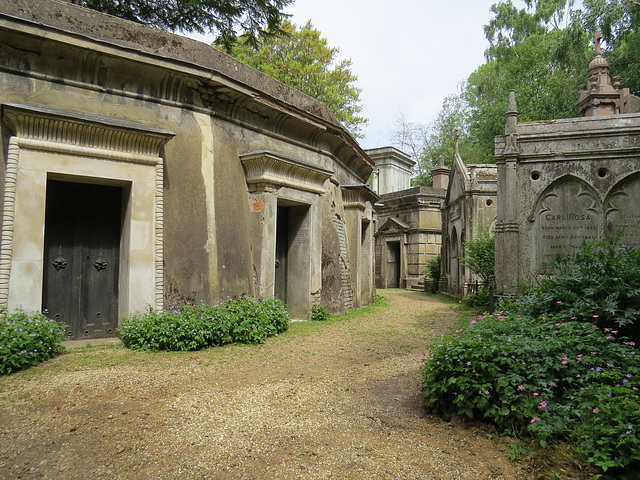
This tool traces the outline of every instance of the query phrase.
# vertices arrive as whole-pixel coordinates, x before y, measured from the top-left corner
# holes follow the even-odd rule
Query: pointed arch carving
[[[537,264],[539,269],[552,261],[559,255],[571,254],[575,247],[586,241],[599,239],[602,231],[602,201],[596,190],[588,182],[574,175],[564,175],[552,183],[541,193],[529,218],[530,222],[534,223],[537,248]]]
[[[637,248],[640,247],[640,213],[637,208],[640,204],[640,171],[629,175],[621,180],[611,188],[606,197],[604,202],[605,224],[605,232],[607,236],[612,236],[622,230],[621,243],[633,246]]]

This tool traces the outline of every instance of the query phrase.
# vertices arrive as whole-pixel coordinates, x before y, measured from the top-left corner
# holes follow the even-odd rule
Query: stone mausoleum
[[[373,171],[373,162],[323,104],[264,75],[205,44],[66,3],[50,0],[0,0],[0,91],[2,139],[2,227],[0,261],[0,306],[12,309],[22,305],[27,310],[44,310],[67,324],[69,338],[113,337],[120,316],[146,310],[243,294],[278,296],[288,303],[294,318],[308,319],[312,305],[321,303],[335,313],[370,303],[375,299],[373,252],[373,205],[379,197],[364,185]]]
[[[449,169],[442,164],[434,170],[434,187],[415,186],[410,188],[410,177],[414,163],[408,155],[393,147],[385,147],[367,151],[374,161],[377,174],[374,178],[373,189],[380,193],[380,201],[375,204],[378,228],[376,234],[375,260],[376,270],[376,287],[381,288],[410,288],[423,283],[427,261],[440,255],[442,222],[441,208],[446,192]]]
[[[510,93],[505,134],[495,139],[495,155],[498,172],[496,238],[496,277],[498,292],[514,293],[520,282],[529,280],[547,271],[545,266],[557,256],[571,254],[582,242],[606,238],[622,230],[622,243],[640,246],[640,119],[637,98],[619,87],[619,78],[610,79],[608,63],[600,51],[599,40],[596,40],[596,55],[588,69],[588,84],[581,89],[578,105],[583,117],[548,121],[519,123],[514,92]]]
[[[467,295],[481,279],[464,264],[465,253],[464,248],[465,242],[476,238],[478,234],[492,232],[495,227],[496,218],[497,182],[497,169],[495,164],[465,164],[459,153],[456,140],[456,145],[448,187],[442,209],[442,244],[440,290],[458,295]]]

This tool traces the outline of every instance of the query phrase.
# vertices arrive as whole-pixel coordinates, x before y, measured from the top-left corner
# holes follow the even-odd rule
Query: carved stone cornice
[[[60,149],[72,151],[77,150],[94,150],[110,152],[116,152],[126,160],[155,163],[160,154],[161,148],[175,135],[171,132],[155,127],[118,119],[27,105],[13,104],[2,104],[2,115],[5,122],[13,131],[16,137],[37,143],[53,143]]]
[[[252,191],[259,185],[278,188],[284,186],[319,194],[325,193],[324,182],[332,176],[334,172],[310,163],[271,151],[261,150],[242,154],[240,159],[245,169],[247,183]]]
[[[359,183],[344,183],[340,185],[344,204],[344,208],[358,208],[362,210],[366,209],[366,202],[368,201],[373,205],[381,198],[371,190],[367,185]]]

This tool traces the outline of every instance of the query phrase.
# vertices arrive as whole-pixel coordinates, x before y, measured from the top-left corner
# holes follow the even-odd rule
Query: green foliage
[[[494,274],[495,244],[495,238],[493,234],[488,232],[479,233],[475,238],[466,240],[464,244],[464,257],[461,258],[462,263],[470,269],[474,273],[480,277],[485,287],[488,286],[490,278]]]
[[[0,374],[4,375],[13,373],[51,359],[61,353],[64,348],[60,345],[64,337],[64,326],[56,321],[48,318],[42,313],[38,312],[32,313],[27,313],[20,309],[10,313],[6,311],[0,312]]]
[[[439,254],[437,257],[433,257],[428,260],[426,264],[425,277],[425,282],[428,286],[428,290],[432,293],[438,292],[439,288],[439,284],[441,273],[441,257]]]
[[[454,414],[493,423],[501,429],[531,434],[543,448],[556,439],[573,441],[592,463],[605,470],[616,466],[632,470],[640,459],[639,439],[637,429],[640,421],[638,389],[640,385],[640,359],[634,343],[588,323],[568,320],[564,316],[529,318],[507,313],[483,317],[430,346],[422,370],[422,386],[425,406],[447,418]]]
[[[469,306],[484,307],[488,306],[490,297],[488,287],[484,286],[483,287],[473,292],[468,293],[464,298],[464,302]]]
[[[293,0],[174,0],[168,2],[158,2],[151,0],[126,1],[122,0],[84,0],[85,7],[118,17],[166,30],[204,33],[211,32],[218,35],[215,43],[229,50],[237,40],[238,34],[242,34],[244,41],[255,45],[259,43],[259,38],[277,33],[285,16],[282,12]]]
[[[314,321],[325,321],[329,319],[330,315],[326,308],[327,307],[325,307],[321,305],[313,305],[312,308],[312,312],[311,319]]]
[[[126,347],[139,350],[167,350],[172,351],[195,350],[235,343],[255,344],[264,343],[267,337],[281,333],[290,327],[290,315],[288,309],[282,301],[276,298],[254,298],[247,295],[234,298],[228,298],[213,306],[205,304],[195,305],[186,305],[179,309],[156,311],[151,310],[144,314],[135,315],[124,318],[117,329]]]
[[[361,128],[367,124],[368,120],[360,115],[362,108],[360,101],[361,89],[355,86],[357,78],[351,71],[352,61],[343,60],[336,64],[338,48],[330,47],[326,38],[321,37],[321,32],[314,28],[310,21],[298,29],[294,24],[285,20],[281,27],[284,34],[267,38],[262,44],[257,45],[243,39],[230,52],[233,56],[245,63],[284,83],[301,91],[325,104],[355,137],[361,137]]]
[[[545,313],[560,313],[579,320],[583,319],[603,327],[618,328],[626,335],[637,341],[640,341],[640,322],[635,322],[640,316],[640,249],[620,245],[620,236],[607,241],[584,243],[572,256],[557,259],[552,266],[555,275],[543,279],[527,294],[517,298],[518,309],[529,315],[535,316]]]

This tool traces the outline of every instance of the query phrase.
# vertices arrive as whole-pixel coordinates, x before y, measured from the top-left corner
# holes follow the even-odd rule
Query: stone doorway
[[[309,205],[299,205],[279,200],[277,209],[276,232],[276,250],[274,289],[274,294],[289,305],[293,318],[304,318],[308,317],[309,303],[308,295],[310,276],[310,238]]]
[[[387,242],[387,267],[388,277],[387,288],[400,288],[401,272],[401,246],[399,241],[393,241],[391,242]]]
[[[47,184],[45,224],[43,294],[43,307],[51,317],[61,321],[66,325],[66,335],[71,339],[115,337],[118,320],[118,304],[120,249],[122,226],[122,208],[123,188],[118,186],[78,183],[48,179]]]

